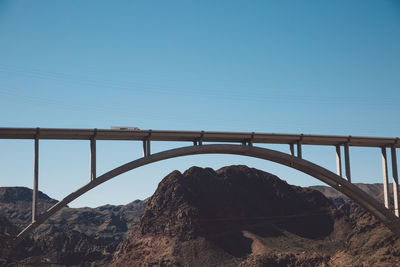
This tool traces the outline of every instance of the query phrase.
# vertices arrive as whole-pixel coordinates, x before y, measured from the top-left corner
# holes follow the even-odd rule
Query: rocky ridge
[[[229,166],[216,171],[206,168],[193,167],[183,173],[176,171],[167,176],[159,185],[155,193],[150,199],[140,222],[130,238],[121,244],[114,256],[113,266],[261,266],[315,266],[327,263],[337,248],[344,248],[341,240],[344,236],[335,229],[351,226],[344,220],[336,220],[338,211],[331,202],[318,191],[290,185],[271,174],[243,166]]]
[[[36,230],[31,238],[28,238],[22,242],[17,250],[11,250],[4,245],[0,256],[5,263],[7,259],[12,259],[9,263],[16,262],[23,264],[52,264],[58,266],[64,266],[79,265],[86,266],[90,264],[103,265],[109,263],[118,244],[125,239],[129,231],[138,223],[146,205],[146,201],[137,200],[125,205],[107,205],[94,208],[71,208],[67,207],[63,209]],[[32,190],[24,187],[2,187],[0,191],[0,240],[6,240],[3,244],[7,244],[16,233],[24,228],[31,221]],[[39,214],[58,202],[39,191]]]

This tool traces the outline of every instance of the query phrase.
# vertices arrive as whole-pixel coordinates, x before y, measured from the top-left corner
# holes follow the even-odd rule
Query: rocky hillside
[[[135,201],[127,205],[119,206],[108,205],[96,208],[65,208],[28,238],[15,249],[10,249],[9,242],[16,233],[30,221],[31,198],[32,190],[25,188],[0,188],[0,266],[84,266],[281,266],[400,266],[400,240],[378,221],[353,202],[328,187],[303,188],[290,185],[271,174],[244,166],[229,166],[216,171],[208,168],[193,167],[183,173],[174,171],[162,180],[153,196],[147,201]],[[57,202],[40,192],[40,207],[42,211]],[[358,185],[381,198],[380,185]]]
[[[27,225],[31,220],[32,190],[24,187],[2,187],[0,191],[0,240],[4,240],[1,257],[3,260],[13,258],[12,262],[17,262],[27,264],[41,264],[46,263],[50,264],[75,265],[84,263],[105,264],[110,261],[117,245],[123,240],[131,229],[138,223],[146,205],[146,201],[137,200],[126,205],[115,206],[107,205],[96,208],[64,208],[37,230],[31,238],[24,241],[17,250],[7,251],[6,245],[8,240]],[[43,212],[57,202],[39,191],[39,212]]]
[[[15,224],[22,227],[31,221],[32,197],[32,190],[28,188],[24,187],[0,187],[0,216],[3,216],[7,218]],[[40,191],[38,193],[38,209],[39,213],[40,213],[46,210],[56,203],[57,203],[57,200],[51,198],[45,194]]]
[[[327,263],[337,249],[344,249],[342,241],[343,233],[335,228],[351,228],[347,221],[336,218],[341,216],[331,202],[318,191],[292,186],[271,174],[243,166],[229,166],[216,171],[194,167],[183,173],[176,171],[164,178],[151,198],[139,225],[129,239],[121,244],[114,257],[114,266],[137,266],[143,263],[147,266],[246,266],[254,265],[267,266],[297,266],[301,265],[310,266]]]
[[[150,199],[140,223],[129,238],[120,244],[114,256],[113,266],[400,266],[400,240],[383,225],[357,205],[345,199],[336,207],[320,191],[292,186],[268,173],[242,166],[229,166],[216,171],[210,169],[192,168],[183,173],[176,171],[164,178],[154,195]]]
[[[343,241],[346,249],[337,253],[331,260],[339,266],[400,266],[400,238],[394,235],[377,219],[350,199],[334,189],[327,186],[312,186],[311,188],[317,189],[329,198],[337,207],[344,216],[351,224],[351,229],[347,234],[347,238]],[[357,183],[356,185],[373,197],[378,201],[383,203],[383,184],[367,184]],[[390,184],[390,195],[393,191],[392,184]],[[391,195],[391,205],[393,205],[393,199]]]

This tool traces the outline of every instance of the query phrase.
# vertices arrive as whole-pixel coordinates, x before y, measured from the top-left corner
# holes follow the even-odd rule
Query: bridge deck
[[[299,142],[305,145],[342,145],[346,143],[350,146],[369,147],[388,147],[393,146],[400,148],[399,138],[347,136],[325,135],[291,134],[262,133],[230,132],[198,131],[176,131],[154,130],[119,130],[97,129],[71,129],[49,128],[0,128],[0,139],[34,139],[39,131],[38,139],[59,140],[90,140],[94,135],[97,140],[141,140],[148,139],[154,141],[197,141],[201,139],[204,142],[225,142],[229,143],[237,142],[250,141],[253,143],[276,144],[289,144]]]

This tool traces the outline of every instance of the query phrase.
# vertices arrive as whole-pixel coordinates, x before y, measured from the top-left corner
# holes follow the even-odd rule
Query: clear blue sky
[[[104,1],[0,1],[0,127],[43,127],[108,128],[112,125],[138,126],[142,129],[237,131],[382,136],[400,136],[400,6],[398,1]],[[198,156],[172,160],[135,170],[103,185],[72,203],[72,206],[96,206],[107,203],[125,203],[150,196],[163,176],[175,169],[183,170],[193,165],[216,167],[232,164],[245,164],[271,172],[293,184],[310,185],[319,182],[290,169],[262,161],[234,156]],[[39,189],[59,200],[89,180],[89,142],[43,141],[41,145]],[[33,141],[0,141],[0,186],[20,185],[32,187]],[[99,142],[98,169],[99,174],[141,155],[141,144],[129,142]],[[351,149],[354,181],[381,182],[380,156],[378,149]],[[335,170],[334,149],[306,147],[304,153],[305,158]],[[180,144],[153,144],[153,150],[158,151]],[[278,147],[281,151],[287,151],[287,147]]]

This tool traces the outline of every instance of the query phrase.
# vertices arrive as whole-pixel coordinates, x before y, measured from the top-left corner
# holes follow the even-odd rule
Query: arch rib
[[[16,238],[15,241],[19,242],[26,236],[69,203],[90,190],[103,183],[121,174],[139,167],[167,159],[191,155],[206,154],[232,154],[252,157],[267,160],[293,168],[320,180],[344,194],[359,204],[372,214],[382,221],[391,231],[400,236],[400,220],[380,203],[372,198],[366,193],[354,185],[332,172],[320,166],[306,160],[281,152],[264,148],[249,146],[222,144],[212,144],[214,145],[191,146],[173,149],[153,154],[130,162],[120,166],[100,176],[67,196],[38,217],[36,221],[27,226]]]

